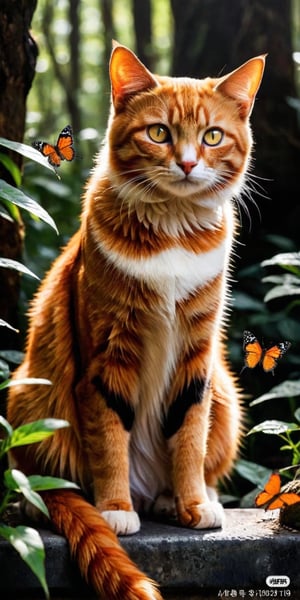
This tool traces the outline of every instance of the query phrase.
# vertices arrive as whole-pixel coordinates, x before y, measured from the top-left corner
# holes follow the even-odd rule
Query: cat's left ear
[[[251,114],[256,94],[259,88],[263,75],[265,64],[266,55],[260,55],[248,61],[231,73],[222,78],[215,88],[231,98],[237,101],[240,111],[241,118],[246,118]]]
[[[118,44],[117,42],[113,42],[113,49],[110,62],[110,75],[112,90],[112,97],[113,103],[116,109],[121,108],[124,103],[130,96],[139,92],[148,90],[159,85],[151,73],[136,56],[133,52],[126,47]]]

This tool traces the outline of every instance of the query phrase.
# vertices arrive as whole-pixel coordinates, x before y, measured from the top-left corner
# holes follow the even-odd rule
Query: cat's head
[[[207,205],[223,201],[240,193],[248,166],[252,142],[249,120],[254,100],[262,78],[265,60],[264,55],[253,58],[228,75],[218,78],[199,79],[162,77],[152,74],[129,49],[116,43],[111,56],[110,69],[112,92],[112,112],[108,132],[111,174],[122,200],[132,206],[188,201],[194,204]]]

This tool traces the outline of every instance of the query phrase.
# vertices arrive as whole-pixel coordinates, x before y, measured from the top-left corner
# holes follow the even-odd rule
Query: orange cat
[[[82,573],[105,600],[152,600],[161,598],[156,586],[134,566],[119,544],[115,534],[132,534],[140,528],[138,512],[148,510],[174,512],[182,525],[194,528],[221,527],[224,515],[215,490],[218,478],[228,475],[239,446],[240,422],[239,394],[227,364],[224,349],[224,324],[230,255],[235,229],[233,200],[243,191],[251,150],[251,133],[248,120],[264,68],[264,56],[256,57],[225,77],[202,80],[153,76],[129,49],[115,44],[111,59],[112,109],[105,142],[86,190],[80,228],[48,273],[32,305],[30,327],[25,359],[14,377],[47,377],[53,386],[18,386],[10,389],[8,420],[15,426],[45,417],[67,418],[71,426],[42,443],[14,452],[13,461],[27,473],[46,473],[76,480],[93,506],[80,495],[70,491],[47,492],[43,495],[56,529],[67,537]]]

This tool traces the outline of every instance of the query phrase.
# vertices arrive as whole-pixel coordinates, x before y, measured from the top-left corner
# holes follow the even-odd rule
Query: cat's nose
[[[182,169],[185,174],[185,175],[189,175],[194,167],[197,165],[197,162],[193,161],[181,161],[181,162],[176,164]]]

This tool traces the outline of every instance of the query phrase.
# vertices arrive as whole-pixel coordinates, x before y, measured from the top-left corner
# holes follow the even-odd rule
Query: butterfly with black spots
[[[283,341],[266,348],[262,347],[255,335],[246,329],[243,334],[243,349],[245,354],[244,361],[244,368],[254,369],[260,363],[265,372],[272,372],[273,374],[278,362],[287,351],[292,344],[288,341]]]
[[[53,145],[47,142],[41,141],[34,141],[32,146],[40,152],[47,158],[50,165],[55,168],[59,167],[62,160],[72,161],[75,157],[75,151],[73,147],[73,136],[72,127],[68,124],[60,133],[58,137],[56,145]]]

